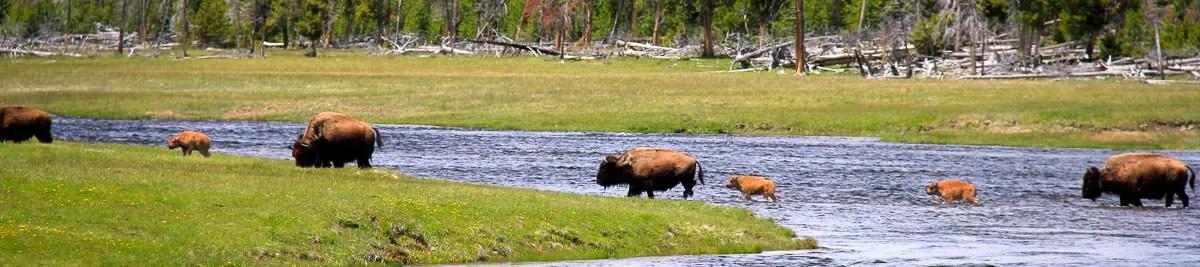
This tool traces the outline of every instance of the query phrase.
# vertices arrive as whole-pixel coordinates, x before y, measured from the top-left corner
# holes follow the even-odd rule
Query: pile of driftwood
[[[1170,75],[1186,75],[1192,80],[1200,80],[1200,57],[1157,60],[1153,57],[1090,59],[1081,45],[1071,42],[1042,47],[1031,47],[1029,56],[1022,56],[1018,53],[1015,40],[990,40],[987,45],[969,46],[957,51],[942,51],[939,56],[919,55],[912,44],[882,46],[875,43],[863,41],[849,42],[837,36],[822,36],[806,40],[806,69],[812,72],[835,72],[856,71],[866,78],[878,79],[897,78],[973,79],[1060,79],[1106,77],[1116,77],[1140,79],[1152,83],[1171,83],[1167,81],[1153,79]],[[751,71],[795,67],[794,42],[786,41],[762,47],[732,56],[730,71]]]

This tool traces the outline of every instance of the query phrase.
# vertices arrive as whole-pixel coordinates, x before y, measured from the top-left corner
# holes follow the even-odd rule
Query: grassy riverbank
[[[750,253],[765,250],[815,248],[815,240],[793,240],[793,232],[744,210],[688,201],[602,197],[467,184],[413,178],[388,170],[324,169],[297,169],[288,162],[221,155],[185,158],[163,148],[57,142],[53,145],[0,143],[0,205],[0,260],[5,265],[137,265],[151,262],[170,265],[243,265],[317,263],[341,265],[377,261],[411,263],[442,263],[555,260],[707,253]]]
[[[359,52],[330,52],[315,60],[287,52],[265,59],[225,60],[179,60],[140,58],[46,59],[36,58],[0,59],[0,104],[19,104],[40,107],[57,114],[105,118],[216,119],[302,121],[317,111],[341,111],[373,122],[532,130],[719,133],[869,136],[902,142],[1159,149],[1199,149],[1200,139],[1193,128],[1200,120],[1200,88],[1194,85],[1151,86],[1131,81],[999,81],[865,80],[853,75],[823,75],[800,77],[775,72],[755,73],[707,73],[728,68],[727,60],[712,59],[681,61],[623,59],[563,62],[546,58],[438,57],[368,57]]]

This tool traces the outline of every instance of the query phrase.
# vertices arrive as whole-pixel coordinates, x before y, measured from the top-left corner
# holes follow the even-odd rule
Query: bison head
[[[1094,167],[1089,167],[1085,173],[1083,177],[1082,192],[1082,197],[1093,200],[1101,196],[1101,172],[1098,168]]]
[[[725,182],[724,186],[730,189],[740,189],[740,183],[738,182],[738,178],[739,177],[735,176],[730,178]]]
[[[317,163],[317,154],[315,150],[310,143],[303,142],[298,140],[291,145],[292,155],[295,160],[296,166],[301,167],[314,167]]]
[[[167,145],[168,149],[174,149],[181,146],[182,145],[179,139],[179,136],[175,135],[168,137]]]
[[[616,155],[607,155],[598,168],[596,179],[597,184],[607,187],[619,184],[625,184],[629,183],[629,179],[626,169],[630,166],[619,163],[619,157]]]
[[[936,182],[934,182],[927,186],[926,191],[928,195],[936,195],[940,194],[938,186],[938,182],[934,181]]]

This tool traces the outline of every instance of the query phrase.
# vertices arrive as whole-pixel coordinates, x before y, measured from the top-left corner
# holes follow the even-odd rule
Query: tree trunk
[[[149,22],[148,18],[149,12],[148,13],[149,8],[150,0],[142,0],[141,7],[141,14],[139,20],[139,34],[138,39],[145,43],[147,40],[149,28]]]
[[[860,10],[857,28],[856,31],[861,32],[864,27],[865,23],[865,16],[867,8],[867,4],[868,0],[861,0]]]
[[[794,0],[795,5],[796,23],[796,39],[795,43],[796,73],[801,75],[806,73],[806,52],[804,42],[805,37],[804,26],[805,21],[803,11],[804,0]]]
[[[660,43],[661,31],[661,27],[664,17],[664,13],[663,0],[655,0],[655,14],[653,31],[652,40],[652,44],[659,45]]]
[[[124,54],[124,46],[125,30],[127,15],[128,0],[124,0],[122,3],[122,7],[120,19],[120,24],[118,28],[119,29],[118,38],[117,43],[118,41],[118,47],[117,54],[120,55]]]
[[[188,57],[188,47],[190,43],[189,36],[189,23],[190,25],[189,17],[189,13],[190,9],[189,0],[181,0],[181,4],[179,8],[180,12],[180,19],[176,22],[181,24],[181,28],[182,33],[180,36],[179,46],[181,47],[183,57]]]
[[[589,46],[591,41],[593,24],[592,22],[593,0],[587,0],[582,3],[585,5],[584,14],[584,24],[583,35],[581,39],[581,44],[585,47]]]
[[[610,32],[608,36],[610,42],[614,40],[619,39],[616,35],[617,33],[617,29],[620,23],[619,19],[623,16],[619,16],[619,12],[613,12],[613,23],[611,28],[610,26]],[[617,3],[618,5],[616,10],[620,10],[620,6],[624,4],[624,1],[618,1]]]
[[[452,45],[456,42],[457,32],[457,26],[459,18],[458,13],[459,6],[458,5],[458,0],[452,0],[447,4],[446,17],[444,23],[446,24],[445,26],[447,33],[447,45]]]
[[[701,14],[701,18],[704,30],[703,36],[704,40],[702,52],[702,57],[711,57],[715,55],[713,48],[713,36],[712,32],[713,12],[714,6],[713,0],[702,0]]]
[[[766,46],[769,42],[767,26],[769,20],[765,17],[760,19],[758,30],[758,40],[759,38],[758,46],[761,47]]]
[[[630,31],[628,35],[630,40],[637,37],[637,13],[636,0],[630,0],[630,8],[631,12],[630,13],[631,17],[630,22]]]
[[[400,33],[402,32],[403,20],[404,16],[403,11],[403,0],[397,0],[396,11],[396,24],[395,33],[399,34]]]

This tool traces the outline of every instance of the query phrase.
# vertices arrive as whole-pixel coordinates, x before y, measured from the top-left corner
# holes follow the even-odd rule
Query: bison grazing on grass
[[[964,181],[952,179],[945,180],[939,181],[930,184],[926,190],[928,195],[935,195],[939,196],[944,204],[952,204],[959,200],[963,200],[972,204],[978,204],[976,197],[976,187],[970,183]]]
[[[185,131],[177,135],[168,137],[167,145],[168,149],[181,148],[183,156],[189,156],[193,150],[201,153],[205,157],[209,157],[210,155],[208,151],[211,145],[211,141],[209,137],[201,133],[193,131]]]
[[[1121,206],[1133,205],[1138,207],[1142,206],[1141,199],[1160,199],[1166,197],[1165,206],[1170,207],[1174,201],[1173,197],[1177,195],[1180,199],[1184,208],[1189,207],[1189,198],[1185,191],[1188,184],[1195,190],[1195,172],[1185,163],[1177,159],[1165,155],[1149,153],[1126,153],[1109,157],[1106,161],[1103,169],[1090,166],[1083,176],[1082,197],[1094,200],[1101,196],[1102,192],[1119,194]]]
[[[622,184],[629,184],[628,197],[639,196],[645,191],[649,198],[654,198],[654,191],[665,191],[682,183],[685,190],[683,195],[685,199],[692,196],[697,177],[703,184],[703,171],[699,162],[690,155],[663,148],[633,148],[620,155],[607,155],[600,165],[597,175],[597,184],[606,187]]]
[[[298,136],[291,148],[296,165],[302,167],[333,167],[342,168],[346,162],[356,161],[359,168],[371,168],[370,161],[376,145],[382,147],[382,140],[377,130],[371,124],[354,119],[344,114],[331,112],[325,112],[312,116],[304,133]]]
[[[775,183],[767,178],[759,176],[733,176],[724,183],[727,188],[738,190],[743,194],[746,201],[752,201],[751,197],[754,195],[761,195],[775,202],[779,202],[779,199],[775,195]]]
[[[11,141],[18,143],[22,142],[36,136],[37,140],[42,143],[52,143],[51,126],[51,115],[44,111],[34,108],[19,106],[5,106],[0,108],[0,142]]]

